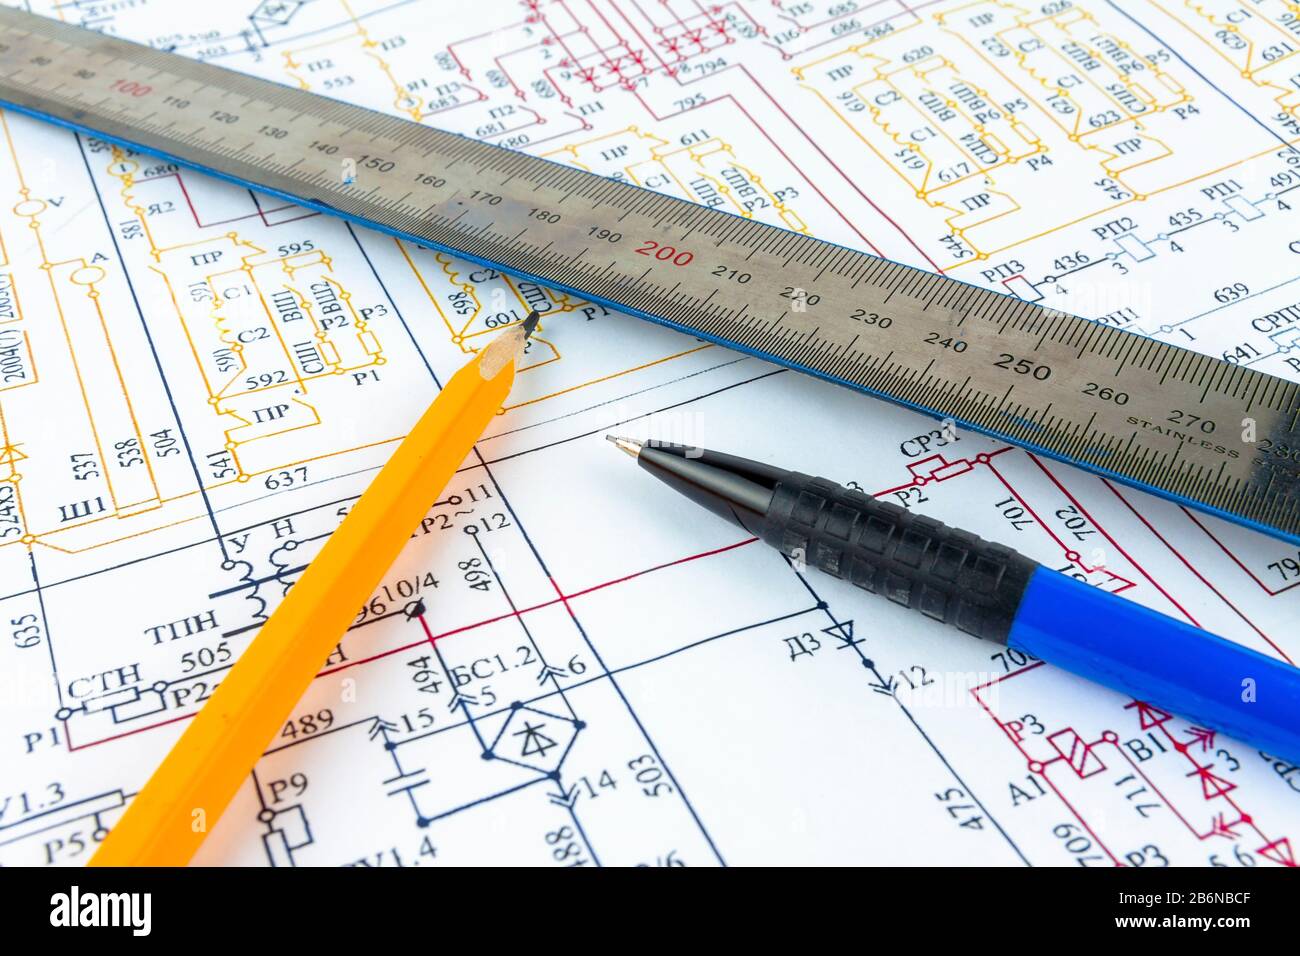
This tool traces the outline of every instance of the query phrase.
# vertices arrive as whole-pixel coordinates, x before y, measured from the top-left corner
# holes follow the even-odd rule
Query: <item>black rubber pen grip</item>
[[[762,532],[763,539],[786,555],[982,639],[1004,644],[1029,579],[1039,565],[1013,550],[827,480],[789,472],[775,488]]]

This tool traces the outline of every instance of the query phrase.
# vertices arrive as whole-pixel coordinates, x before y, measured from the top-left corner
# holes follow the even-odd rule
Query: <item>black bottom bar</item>
[[[1091,937],[1171,939],[1193,934],[1230,944],[1244,933],[1262,930],[1275,940],[1295,939],[1295,875],[1271,869],[1003,869],[977,872],[956,869],[854,870],[743,870],[705,875],[598,874],[523,870],[424,870],[146,870],[0,870],[0,912],[7,943],[35,936],[111,946],[156,940],[178,953],[188,944],[212,953],[215,945],[234,943],[261,951],[281,941],[298,954],[340,951],[340,945],[365,945],[367,952],[387,952],[404,941],[442,947],[472,942],[473,948],[498,953],[515,940],[572,951],[611,953],[649,944],[673,951],[716,939],[733,952],[746,940],[765,946],[791,933],[804,943],[893,940],[923,946],[946,941],[965,946],[1066,950]],[[118,926],[84,926],[116,916]],[[149,894],[121,897],[105,902],[96,894]],[[79,927],[71,925],[74,886]]]

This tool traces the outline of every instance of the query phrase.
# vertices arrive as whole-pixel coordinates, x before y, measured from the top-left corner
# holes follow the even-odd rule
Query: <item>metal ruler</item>
[[[0,6],[0,104],[542,283],[908,406],[1300,543],[1300,386],[1266,374],[816,239],[383,114]]]

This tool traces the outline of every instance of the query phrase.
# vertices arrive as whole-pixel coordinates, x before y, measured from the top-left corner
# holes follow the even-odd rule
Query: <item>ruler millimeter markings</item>
[[[556,288],[913,408],[1300,543],[1300,386],[1261,372],[760,222],[394,117],[8,8],[0,8],[0,104]]]

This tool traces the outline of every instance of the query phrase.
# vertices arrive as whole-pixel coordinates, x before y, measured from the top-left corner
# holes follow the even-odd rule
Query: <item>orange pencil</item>
[[[501,334],[448,382],[270,617],[104,840],[90,862],[94,866],[186,865],[214,825],[351,623],[409,539],[412,532],[502,406],[514,380],[515,360],[539,320],[536,312]]]

